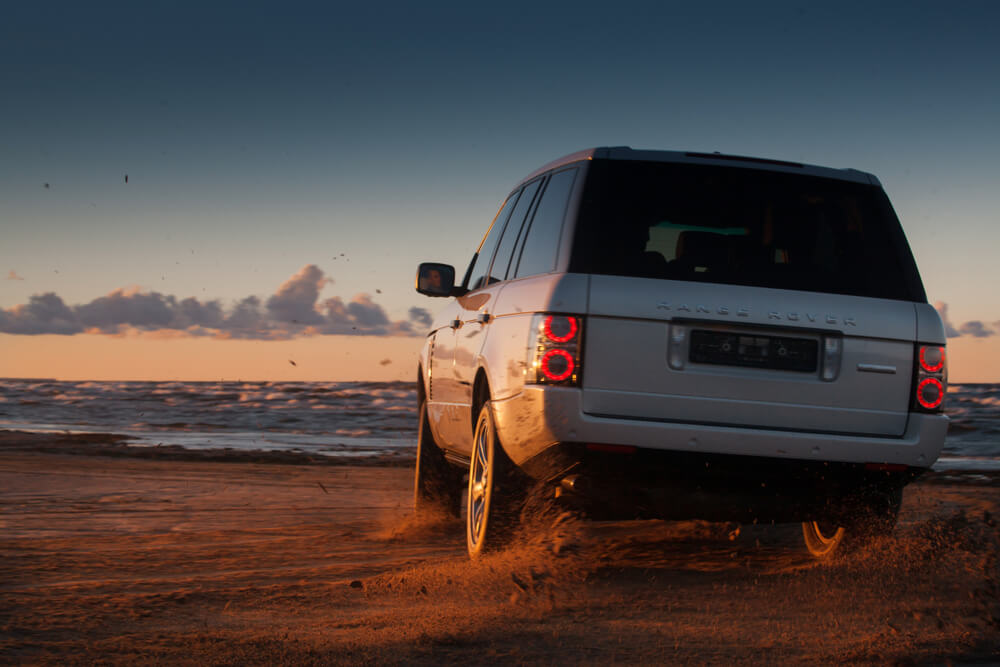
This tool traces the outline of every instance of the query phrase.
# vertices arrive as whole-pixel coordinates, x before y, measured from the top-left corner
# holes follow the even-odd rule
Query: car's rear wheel
[[[421,402],[419,414],[419,430],[414,485],[414,507],[417,514],[424,515],[451,515],[456,517],[460,515],[462,481],[458,471],[447,462],[444,455],[435,442],[427,414],[426,403]]]
[[[893,532],[901,505],[902,488],[894,488],[871,493],[863,500],[858,501],[849,521],[842,525],[826,521],[810,521],[802,523],[803,534],[807,550],[812,555],[818,558],[825,558],[847,547],[852,549],[862,547],[877,538],[888,536]]]
[[[818,558],[825,558],[833,554],[842,542],[845,535],[845,528],[821,521],[810,521],[801,523],[806,547],[810,554]]]
[[[498,439],[489,401],[482,405],[475,427],[469,473],[466,519],[467,546],[470,557],[475,558],[486,552],[497,550],[509,543],[518,524],[522,493],[516,482],[516,469],[503,450]]]

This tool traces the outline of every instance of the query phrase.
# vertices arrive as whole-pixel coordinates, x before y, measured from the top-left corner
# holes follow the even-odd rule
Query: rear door
[[[473,383],[479,364],[479,355],[494,316],[495,304],[505,282],[507,268],[525,219],[533,209],[543,179],[538,179],[527,184],[507,201],[514,203],[510,209],[506,206],[494,223],[494,228],[487,237],[472,267],[469,280],[470,292],[457,299],[457,328],[454,334],[454,351],[452,374],[455,391],[456,410],[451,439],[457,450],[463,453],[471,453],[472,426],[476,415],[471,415]]]
[[[927,301],[904,235],[883,191],[867,175],[786,164],[770,168],[713,164],[686,156],[679,163],[632,160],[594,161],[585,194],[590,207],[580,215],[570,270],[592,274],[583,366],[584,410],[591,414],[644,419],[898,437],[906,430],[916,327],[915,303]]]

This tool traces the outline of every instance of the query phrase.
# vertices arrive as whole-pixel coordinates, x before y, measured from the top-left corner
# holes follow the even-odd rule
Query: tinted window
[[[570,194],[577,172],[575,168],[555,173],[550,178],[534,216],[524,242],[516,275],[525,276],[551,272],[555,266],[563,220]]]
[[[465,283],[469,289],[477,289],[485,284],[484,278],[506,222],[518,200],[518,193],[514,193],[508,199],[503,207],[494,220],[470,265]]]
[[[497,251],[493,266],[490,271],[491,281],[506,279],[509,264],[516,243],[522,232],[522,224],[530,209],[541,182],[539,179],[525,186],[521,196],[511,216]]]
[[[591,168],[574,245],[570,271],[744,285],[926,302],[916,267],[895,214],[880,186],[781,172],[716,166],[628,161],[595,161]]]

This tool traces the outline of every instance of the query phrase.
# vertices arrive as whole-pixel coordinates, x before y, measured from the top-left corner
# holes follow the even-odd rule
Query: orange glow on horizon
[[[240,340],[187,337],[78,335],[72,336],[43,335],[29,336],[0,334],[0,377],[51,378],[62,380],[163,380],[196,381],[238,380],[255,381],[345,381],[356,380],[389,381],[414,379],[422,337],[320,336],[278,341]]]
[[[53,335],[28,336],[0,334],[0,377],[52,378],[66,380],[214,380],[337,381],[362,380],[385,381],[414,379],[423,337],[318,336],[276,341],[220,339],[151,334],[118,336],[94,335],[57,336]],[[1000,382],[1000,336],[982,338],[965,336],[948,340],[948,378],[952,384]]]

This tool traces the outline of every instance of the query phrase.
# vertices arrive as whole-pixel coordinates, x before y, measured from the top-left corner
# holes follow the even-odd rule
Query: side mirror
[[[445,297],[454,296],[462,290],[455,287],[455,270],[453,266],[440,263],[426,262],[419,265],[416,278],[416,290],[422,294],[433,297]]]

